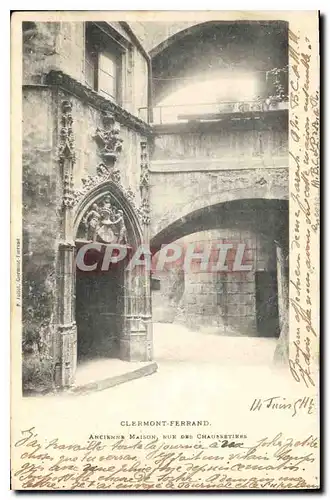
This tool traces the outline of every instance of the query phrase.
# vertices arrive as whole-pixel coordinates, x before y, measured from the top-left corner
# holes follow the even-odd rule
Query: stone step
[[[108,363],[108,368],[107,372],[110,376],[105,376],[99,368],[100,363],[95,361],[94,365],[95,367],[93,376],[93,363],[91,361],[89,371],[90,377],[83,366],[77,369],[76,384],[65,392],[66,394],[81,395],[85,395],[92,392],[104,390],[132,380],[150,375],[156,372],[158,368],[157,363],[153,362],[144,363],[134,362],[125,362],[118,360],[105,360],[103,364],[103,371],[104,373],[104,368]]]

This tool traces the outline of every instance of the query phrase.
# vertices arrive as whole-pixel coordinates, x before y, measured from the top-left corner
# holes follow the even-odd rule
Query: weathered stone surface
[[[251,123],[243,121],[225,127],[218,123],[208,124],[181,125],[176,133],[171,133],[170,125],[163,134],[160,127],[154,140],[151,159],[151,209],[152,213],[151,232],[152,238],[179,219],[184,218],[193,212],[212,205],[239,199],[288,199],[288,140],[285,122],[286,112],[282,112],[275,120],[264,115],[263,123],[258,125],[257,131]],[[172,201],[168,207],[168,200]]]
[[[96,328],[94,355],[115,355],[128,360],[151,360],[153,355],[149,274],[134,275],[126,272],[117,279],[113,287],[121,290],[115,298],[104,290],[101,300],[84,299],[78,312],[95,309],[82,329],[83,314],[76,322],[74,255],[77,229],[94,203],[109,195],[116,209],[124,208],[129,244],[136,247],[142,240],[159,248],[160,244],[203,230],[216,230],[210,237],[247,242],[255,271],[274,271],[272,238],[274,226],[278,233],[287,231],[288,150],[285,112],[277,112],[258,120],[239,120],[205,124],[182,124],[174,130],[154,129],[154,144],[150,140],[151,128],[138,118],[138,110],[148,103],[148,66],[145,56],[121,23],[113,23],[108,29],[116,29],[127,50],[122,60],[123,75],[120,107],[85,86],[84,23],[38,23],[28,23],[24,30],[23,165],[23,223],[24,227],[23,288],[23,377],[26,391],[43,384],[42,390],[73,385],[78,346],[83,337],[89,345],[91,331]],[[155,317],[198,325],[202,323],[226,333],[256,334],[256,285],[254,271],[243,276],[228,276],[220,282],[224,293],[219,297],[217,276],[199,273],[183,275],[179,272],[165,278],[158,296],[154,295]],[[151,46],[162,41],[163,34],[175,33],[187,26],[181,24],[150,32]],[[113,115],[113,126],[122,125],[113,136],[104,121],[105,106]],[[269,218],[257,216],[267,206]],[[63,102],[69,115],[63,120]],[[193,50],[192,65],[197,53]],[[156,65],[161,76],[163,68]]]
[[[56,323],[56,275],[57,271],[56,262],[56,243],[59,225],[58,216],[59,178],[54,159],[54,146],[52,132],[52,99],[49,91],[42,91],[42,100],[39,93],[31,91],[23,95],[23,263],[23,352],[27,354],[23,364],[23,383],[25,389],[29,389],[36,381],[44,378],[44,383],[48,388],[53,386],[54,354],[54,323]]]
[[[165,265],[163,270],[153,272],[160,280],[160,290],[153,292],[153,318],[155,322],[181,323],[195,330],[199,328],[221,335],[257,336],[260,332],[257,323],[257,291],[256,272],[269,272],[276,276],[276,258],[274,240],[278,227],[283,234],[289,229],[284,222],[287,218],[288,212],[274,208],[270,209],[265,201],[263,207],[257,208],[251,199],[250,210],[238,210],[234,207],[224,218],[220,207],[217,214],[204,214],[205,219],[213,218],[214,230],[196,232],[192,230],[190,235],[176,240],[175,244],[182,248],[182,257],[175,262]],[[208,249],[212,249],[211,261],[205,270],[201,269],[200,260],[194,260],[183,273],[184,258],[189,244],[193,246],[195,252],[202,252]],[[225,272],[212,272],[211,268],[218,259],[217,244],[228,243],[233,247],[227,254],[226,264],[229,269]],[[251,266],[251,271],[233,272],[233,265],[237,249],[237,244],[245,244],[243,264]],[[268,318],[268,332],[263,331],[261,335],[279,336],[278,321]],[[159,254],[155,254],[154,267],[156,269]],[[277,301],[276,290],[274,290],[273,299]],[[205,226],[211,222],[205,220]]]
[[[74,203],[74,192],[83,190],[80,202],[106,178],[99,175],[105,160],[101,150],[103,146],[95,139],[98,130],[104,129],[104,105],[107,101],[103,98],[100,106],[96,106],[91,100],[67,91],[55,82],[48,82],[50,86],[40,86],[35,83],[46,83],[45,78],[51,69],[70,72],[71,81],[84,82],[84,23],[34,23],[25,33],[24,107],[23,116],[24,125],[23,150],[23,223],[24,227],[23,288],[23,349],[24,355],[23,368],[24,390],[29,391],[41,385],[43,390],[69,386],[73,383],[77,354],[77,342],[82,340],[80,320],[75,322],[75,292],[74,243],[75,238],[74,211],[80,209]],[[146,138],[135,128],[135,123],[143,123],[125,110],[120,111],[128,117],[127,124],[121,127],[119,138],[123,146],[114,159],[116,170],[116,184],[121,200],[128,204],[135,219],[129,223],[134,226],[134,246],[142,233],[139,222],[141,143]],[[119,354],[119,337],[124,334],[124,297],[116,297],[111,308],[105,311],[109,319],[114,312],[116,328],[109,328],[109,321],[97,325],[96,318],[91,328],[102,334],[97,353]],[[141,332],[141,343],[129,347],[129,359],[150,359],[149,337],[148,328]],[[144,65],[139,63],[133,75],[138,81],[125,81],[125,85],[138,85],[141,101],[135,102],[136,106],[144,104],[147,89],[142,88],[148,79],[145,73],[139,80],[139,72],[145,70]],[[139,316],[146,314],[146,303],[141,301],[135,312]],[[126,293],[130,293],[130,283],[118,281],[117,285]]]
[[[151,224],[151,235],[154,237],[173,223],[184,218],[193,212],[218,204],[235,200],[254,199],[288,199],[288,172],[287,168],[266,170],[262,169],[247,169],[238,171],[200,172],[183,172],[179,174],[163,173],[151,173],[151,208],[153,216]],[[167,205],[170,198],[172,205]],[[163,206],[167,207],[164,212]]]

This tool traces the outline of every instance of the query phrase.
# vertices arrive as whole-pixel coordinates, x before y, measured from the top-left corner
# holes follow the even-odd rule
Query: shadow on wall
[[[171,323],[180,321],[180,314],[182,307],[182,299],[185,289],[185,274],[183,269],[174,268],[168,270],[165,277],[160,278],[160,290],[157,291],[153,291],[152,297],[153,303],[153,321],[163,323]]]

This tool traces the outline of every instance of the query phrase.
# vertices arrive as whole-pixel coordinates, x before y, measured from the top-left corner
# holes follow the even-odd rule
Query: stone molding
[[[74,164],[76,160],[74,146],[75,146],[74,139],[73,129],[72,104],[69,100],[63,100],[61,107],[61,124],[59,141],[58,156],[60,161],[64,162],[65,159],[70,159]]]
[[[58,330],[62,335],[75,334],[77,326],[75,321],[71,323],[65,324],[59,324],[58,326]]]
[[[272,158],[268,157],[258,158],[260,159],[252,158],[254,159],[249,158],[237,160],[236,158],[226,157],[214,159],[207,159],[197,160],[193,159],[185,160],[154,160],[150,162],[150,174],[159,173],[166,174],[192,172],[200,172],[202,173],[222,171],[239,171],[261,169],[289,169],[289,155],[284,155]]]
[[[87,102],[97,109],[102,111],[105,110],[113,114],[115,120],[124,125],[146,135],[151,135],[151,127],[145,122],[127,111],[117,104],[107,99],[95,91],[61,71],[53,70],[46,75],[45,82],[47,85],[56,86],[74,95]]]
[[[147,225],[149,225],[151,221],[151,212],[149,200],[145,199],[143,199],[141,206],[138,211],[138,214],[141,220],[142,224]]]
[[[72,192],[72,207],[78,205],[88,193],[104,182],[109,181],[113,182],[121,191],[136,213],[139,214],[139,211],[136,205],[135,199],[135,195],[133,191],[130,187],[125,188],[121,182],[120,177],[118,170],[114,168],[110,169],[102,168],[105,167],[101,164],[97,166],[97,173],[92,176],[90,175],[86,178],[82,178],[82,187],[79,189],[74,189]]]

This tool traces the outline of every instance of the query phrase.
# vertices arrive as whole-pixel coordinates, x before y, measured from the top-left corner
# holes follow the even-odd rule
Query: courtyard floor
[[[209,333],[201,331],[192,331],[183,325],[164,323],[154,323],[153,327],[154,341],[154,357],[155,361],[175,361],[208,362],[218,362],[222,364],[249,365],[271,365],[276,345],[276,339],[269,338],[249,337],[232,337]]]
[[[96,359],[78,364],[76,375],[74,393],[87,393],[102,390],[152,374],[160,368],[173,367],[177,362],[188,363],[192,368],[196,363],[196,367],[202,364],[214,365],[217,369],[221,367],[272,367],[276,343],[276,339],[252,337],[232,337],[200,331],[192,331],[183,325],[164,323],[154,323],[153,333],[154,337],[154,362],[129,362],[116,359]]]

